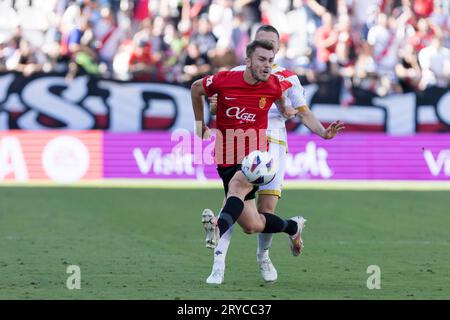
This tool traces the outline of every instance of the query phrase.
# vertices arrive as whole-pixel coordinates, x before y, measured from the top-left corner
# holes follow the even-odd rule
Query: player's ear
[[[249,68],[251,67],[251,61],[249,57],[246,57],[245,59],[246,67]]]

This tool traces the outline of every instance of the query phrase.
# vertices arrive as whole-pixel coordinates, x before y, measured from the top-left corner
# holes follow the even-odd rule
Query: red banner
[[[101,179],[103,175],[102,150],[102,132],[87,132],[61,131],[57,132],[45,131],[0,131],[0,181],[14,181],[47,180],[58,182],[75,182],[81,180]]]

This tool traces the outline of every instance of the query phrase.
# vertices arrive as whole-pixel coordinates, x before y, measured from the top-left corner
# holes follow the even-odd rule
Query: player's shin
[[[260,213],[265,216],[266,224],[265,222],[265,227],[262,233],[275,233],[284,232],[292,236],[293,235],[297,232],[298,226],[297,228],[297,223],[291,220],[286,220],[281,218],[274,214],[264,213]]]
[[[231,196],[227,198],[225,205],[220,213],[217,223],[220,233],[220,237],[235,223],[241,214],[243,210],[244,206],[244,202],[239,198],[234,196]]]
[[[230,244],[232,233],[234,228],[232,225],[220,238],[215,249],[214,250],[214,262],[213,269],[224,269],[225,267],[225,261],[227,253]]]
[[[257,257],[258,261],[261,261],[269,258],[269,251],[273,238],[273,234],[271,233],[260,233],[258,234],[258,238]]]

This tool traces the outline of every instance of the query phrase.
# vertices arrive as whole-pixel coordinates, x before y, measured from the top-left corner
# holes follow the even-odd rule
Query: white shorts
[[[281,196],[282,187],[284,179],[286,160],[287,148],[286,141],[283,136],[279,136],[280,139],[272,138],[272,134],[269,138],[269,152],[273,157],[277,159],[279,166],[278,172],[274,178],[269,184],[265,185],[259,187],[258,194]]]

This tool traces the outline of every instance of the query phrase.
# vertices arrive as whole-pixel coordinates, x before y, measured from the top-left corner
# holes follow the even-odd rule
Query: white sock
[[[261,261],[269,258],[269,251],[273,238],[273,234],[271,233],[259,233],[258,236],[258,240],[257,257],[258,261]]]
[[[225,267],[225,260],[231,239],[232,234],[234,227],[235,226],[231,226],[219,239],[216,247],[214,250],[214,262],[213,269],[219,268],[220,269],[224,269]]]

